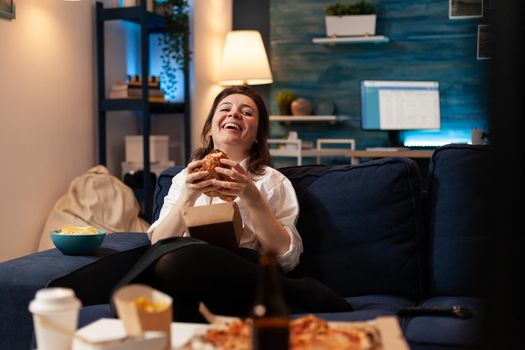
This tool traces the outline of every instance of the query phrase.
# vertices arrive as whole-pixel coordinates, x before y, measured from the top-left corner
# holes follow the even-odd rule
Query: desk
[[[434,151],[414,151],[408,150],[386,151],[377,151],[357,150],[353,151],[347,150],[345,152],[345,156],[349,157],[366,158],[374,158],[395,157],[418,158],[431,158]]]
[[[272,157],[296,157],[298,166],[302,164],[302,158],[323,157],[344,157],[361,159],[362,158],[376,158],[395,157],[418,158],[431,158],[434,151],[415,151],[407,150],[385,151],[352,150],[339,148],[326,148],[324,149],[306,149],[299,152],[297,150],[283,149],[270,149],[270,153]]]

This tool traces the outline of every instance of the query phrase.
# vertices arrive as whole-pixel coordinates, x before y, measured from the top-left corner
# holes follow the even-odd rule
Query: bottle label
[[[264,317],[260,318],[254,318],[253,321],[253,326],[256,328],[284,328],[288,329],[289,325],[289,319],[286,317]]]

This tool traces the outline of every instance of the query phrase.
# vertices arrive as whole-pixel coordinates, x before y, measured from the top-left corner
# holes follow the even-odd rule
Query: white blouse
[[[256,186],[266,200],[269,207],[278,221],[290,235],[290,245],[287,251],[278,257],[278,262],[285,272],[292,270],[299,262],[299,258],[303,250],[302,240],[296,228],[296,224],[299,212],[299,206],[297,197],[294,189],[290,181],[280,172],[270,167],[264,166],[264,174],[260,175],[254,175],[253,178]],[[155,229],[163,219],[167,216],[181,192],[181,190],[185,184],[187,173],[187,168],[177,174],[172,180],[172,184],[167,195],[164,199],[164,203],[161,209],[158,220],[153,223],[147,231],[150,236]],[[257,238],[257,232],[250,218],[247,207],[244,202],[237,197],[235,201],[238,205],[243,222],[243,234],[240,241],[240,247],[255,249],[261,252],[262,248]],[[217,197],[211,198],[203,194],[196,201],[195,206],[200,206],[225,202]],[[247,170],[247,158],[240,163],[243,168]],[[185,237],[189,236],[187,232],[183,232]]]

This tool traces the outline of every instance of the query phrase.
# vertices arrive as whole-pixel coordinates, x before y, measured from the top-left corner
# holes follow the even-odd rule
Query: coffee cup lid
[[[29,305],[29,310],[32,312],[46,312],[59,311],[73,308],[78,309],[81,305],[80,301],[76,297],[73,290],[68,288],[62,288],[58,287],[56,288],[47,288],[38,290],[34,298]]]

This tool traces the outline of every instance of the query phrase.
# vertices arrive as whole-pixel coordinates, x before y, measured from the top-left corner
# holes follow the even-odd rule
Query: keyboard
[[[435,146],[411,146],[407,148],[410,150],[417,151],[432,151],[439,147]]]

